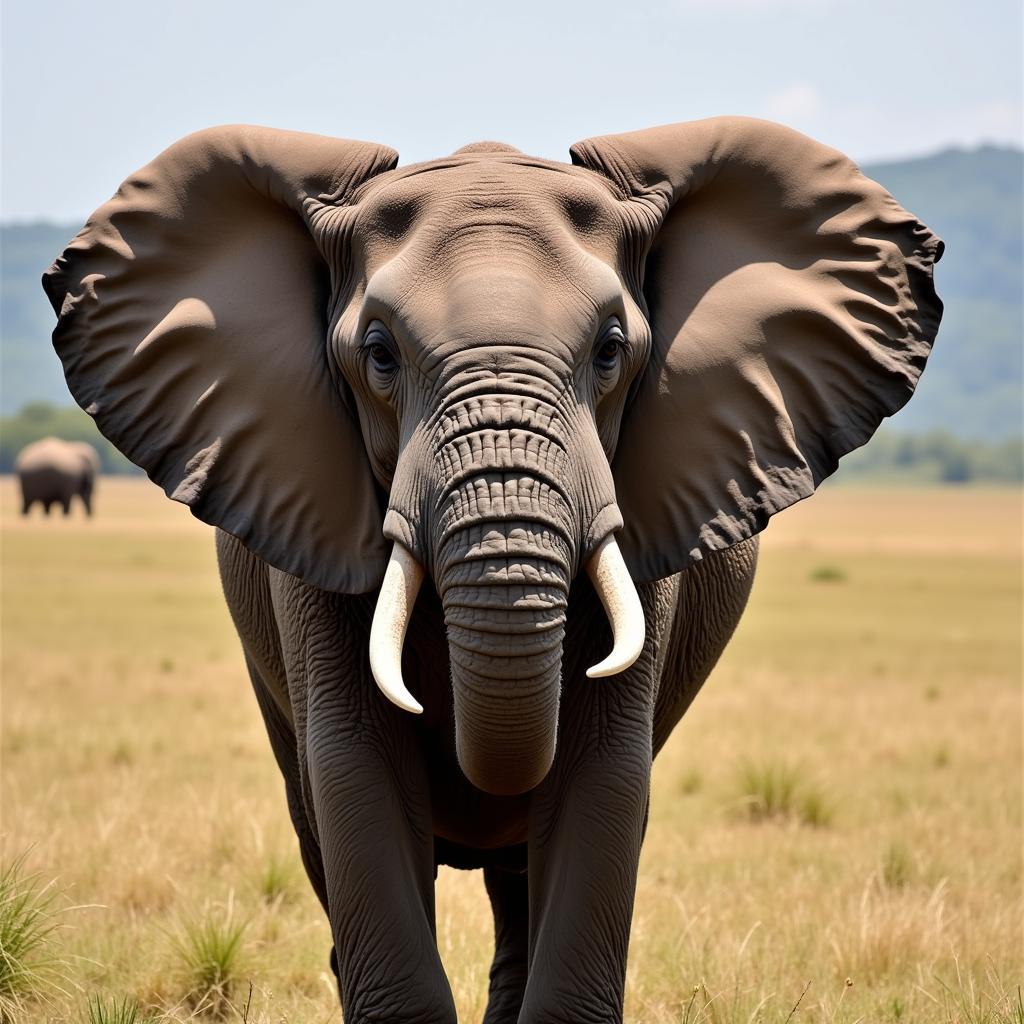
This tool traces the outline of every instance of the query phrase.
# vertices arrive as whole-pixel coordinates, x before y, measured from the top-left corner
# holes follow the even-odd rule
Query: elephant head
[[[60,320],[53,337],[72,391],[109,439],[195,515],[236,535],[264,560],[321,588],[357,594],[382,587],[371,636],[371,663],[379,685],[394,702],[415,712],[420,705],[402,682],[400,649],[419,583],[429,573],[442,601],[448,633],[459,760],[470,781],[493,793],[523,792],[543,778],[554,757],[562,646],[570,583],[581,568],[588,570],[613,625],[614,651],[592,674],[616,673],[638,656],[644,619],[632,582],[661,578],[761,530],[772,514],[806,496],[909,397],[924,366],[942,312],[930,276],[942,243],[840,154],[781,126],[740,118],[721,118],[587,140],[573,147],[571,165],[533,158],[501,144],[477,143],[442,159],[397,169],[397,154],[381,146],[250,127],[218,128],[183,139],[126,182],[51,267],[43,282]]]

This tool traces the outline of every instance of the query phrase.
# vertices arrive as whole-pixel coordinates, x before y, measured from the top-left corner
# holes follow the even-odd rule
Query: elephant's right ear
[[[397,153],[383,146],[256,127],[234,126],[203,131],[179,141],[128,180],[92,218],[43,277],[44,288],[59,318],[53,340],[75,399],[93,416],[103,434],[176,500],[186,503],[198,518],[234,534],[265,561],[325,589],[361,593],[379,584],[387,560],[380,505],[360,434],[334,383],[328,358],[329,273],[311,233],[310,220],[324,204],[343,205],[361,182],[396,165]]]

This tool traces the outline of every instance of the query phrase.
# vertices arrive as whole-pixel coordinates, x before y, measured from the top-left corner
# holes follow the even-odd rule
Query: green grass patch
[[[704,783],[703,777],[700,771],[694,768],[690,768],[681,776],[679,789],[682,795],[686,796],[690,796],[700,792],[703,787]]]
[[[909,851],[904,843],[896,840],[889,843],[883,854],[880,872],[880,879],[883,886],[889,889],[901,889],[907,886],[913,877],[914,871],[913,861]]]
[[[137,1001],[126,996],[119,1001],[115,998],[107,1000],[95,995],[89,1000],[84,1018],[85,1024],[156,1024],[158,1017],[150,1012],[143,1012]]]
[[[54,882],[41,884],[39,874],[25,872],[25,853],[0,868],[0,1023],[11,1024],[24,1018],[26,1004],[32,1001],[45,1001],[52,995],[65,994],[62,985],[67,976],[69,964],[61,955],[55,942],[56,934],[62,925],[61,895]]]
[[[847,572],[842,568],[833,564],[824,564],[815,567],[810,574],[810,578],[812,582],[823,583],[839,583],[846,582],[848,578]]]
[[[944,1024],[1024,1024],[1024,991],[1019,983],[1009,985],[991,963],[984,980],[980,982],[970,975],[965,975],[958,966],[955,979],[948,981],[937,977],[941,992],[939,1001],[943,1015],[939,1018]]]
[[[808,776],[799,766],[783,762],[746,760],[741,763],[737,777],[737,794],[745,816],[753,822],[788,821],[812,827],[824,827],[832,823],[833,805],[824,790]]]
[[[294,895],[299,882],[299,871],[293,858],[278,852],[271,852],[262,865],[257,882],[258,891],[262,899],[269,904],[282,902]]]
[[[223,1016],[230,1008],[230,1000],[243,975],[243,941],[247,926],[246,922],[237,918],[233,905],[230,901],[225,908],[207,907],[200,917],[184,921],[172,939],[172,947],[177,959],[182,986],[182,999],[197,1010],[207,1011],[216,1016]]]

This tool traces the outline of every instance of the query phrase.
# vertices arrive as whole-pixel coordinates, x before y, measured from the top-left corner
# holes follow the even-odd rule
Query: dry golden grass
[[[1012,491],[827,491],[772,522],[750,609],[727,655],[656,765],[650,826],[641,869],[629,970],[627,1018],[647,1023],[904,1021],[1024,1024],[1017,986],[1022,978],[1021,667],[1021,500]],[[233,1021],[339,1022],[328,966],[329,930],[300,870],[279,780],[219,591],[210,532],[140,480],[103,480],[93,522],[16,518],[12,481],[0,483],[3,518],[3,840],[5,861],[28,849],[28,867],[57,882],[69,905],[59,935],[73,983],[32,1008],[27,1020],[86,1021],[89,997],[120,1003],[125,996],[175,1022],[220,1012]],[[463,1021],[482,1014],[491,942],[489,914],[479,876],[443,871],[439,884],[438,935]],[[181,944],[189,929],[227,921],[245,923],[224,1001],[204,994]],[[769,779],[785,781],[789,813],[749,813]]]

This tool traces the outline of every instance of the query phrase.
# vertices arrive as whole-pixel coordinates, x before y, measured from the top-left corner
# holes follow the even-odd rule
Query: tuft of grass
[[[806,777],[798,766],[781,762],[764,762],[744,761],[740,766],[737,786],[740,800],[746,814],[753,821],[794,821],[814,827],[823,827],[833,820],[833,806],[819,786]]]
[[[24,866],[27,854],[23,853],[0,869],[0,1024],[7,1024],[21,1018],[26,1002],[34,999],[45,1001],[56,993],[66,994],[60,984],[66,978],[69,964],[55,950],[54,935],[61,926],[60,916],[63,910],[58,904],[60,895],[53,881],[41,886],[39,873],[25,873]]]
[[[740,766],[738,784],[739,794],[749,817],[754,821],[789,818],[794,814],[799,783],[799,774],[793,766],[785,764],[766,762],[759,763],[747,760]]]
[[[826,828],[832,824],[834,816],[834,805],[823,790],[819,787],[810,783],[805,783],[799,798],[797,808],[797,818],[801,824],[814,828]]]
[[[126,996],[119,1002],[113,997],[109,1002],[98,996],[92,996],[88,1002],[85,1019],[86,1024],[155,1024],[157,1018],[154,1014],[147,1012],[142,1012],[137,1001]]]
[[[690,767],[682,776],[680,782],[680,792],[684,795],[693,795],[699,792],[703,787],[703,777],[699,770]]]
[[[112,765],[125,766],[130,766],[134,764],[136,759],[134,749],[131,743],[127,740],[121,738],[114,746],[111,752],[110,758]]]
[[[833,815],[833,805],[823,790],[806,777],[798,766],[781,762],[756,762],[748,760],[742,763],[739,769],[737,787],[740,801],[749,819],[754,822],[779,821],[793,821],[812,827],[824,827],[831,823]]]
[[[216,1015],[223,1015],[229,1008],[231,995],[241,979],[243,944],[247,923],[236,918],[233,905],[230,900],[226,908],[218,911],[208,906],[200,917],[183,922],[177,933],[172,936],[172,947],[178,959],[184,989],[183,1000],[195,1008],[207,1010]]]
[[[812,582],[821,583],[839,583],[846,582],[848,578],[847,572],[842,568],[834,564],[824,564],[816,567],[812,570],[809,577]]]
[[[911,856],[907,848],[902,842],[895,840],[888,845],[883,853],[880,876],[881,881],[884,887],[890,889],[901,889],[907,886],[913,876],[913,865]]]
[[[941,1018],[943,1024],[1024,1024],[1024,993],[1019,983],[1014,987],[1007,986],[992,962],[988,966],[984,987],[980,986],[974,977],[963,973],[957,960],[955,981],[947,981],[940,977],[935,978],[941,989],[941,996],[939,1000],[943,1014]]]
[[[263,865],[258,878],[258,890],[264,902],[271,904],[285,901],[295,890],[298,874],[294,860],[280,853],[272,852]]]

